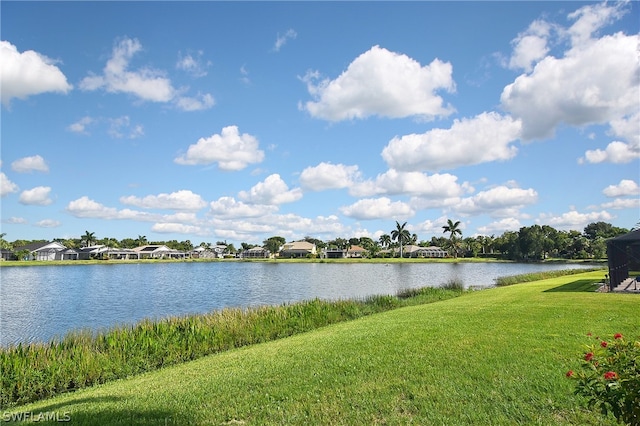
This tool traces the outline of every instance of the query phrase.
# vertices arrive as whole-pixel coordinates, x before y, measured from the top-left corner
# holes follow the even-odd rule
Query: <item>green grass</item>
[[[551,278],[569,275],[581,274],[585,272],[601,271],[603,273],[601,283],[604,278],[604,274],[605,270],[601,268],[595,268],[591,269],[578,269],[556,270],[536,272],[509,276],[499,277],[495,280],[496,285],[500,287],[529,282],[538,281]],[[593,288],[588,289],[593,292],[598,287],[598,283],[592,283]]]
[[[605,337],[620,332],[627,336],[640,337],[639,295],[549,290],[588,280],[595,282],[602,279],[602,271],[554,278],[521,286],[511,286],[467,293],[461,297],[431,304],[406,307],[337,324],[288,338],[224,352],[187,363],[13,409],[4,416],[17,412],[54,413],[70,416],[74,424],[203,424],[249,424],[253,425],[292,424],[369,425],[373,424],[494,425],[536,424],[541,425],[615,425],[615,420],[584,410],[580,397],[573,395],[573,383],[563,376],[566,371],[580,364],[588,332]]]
[[[324,326],[404,306],[436,301],[461,295],[463,288],[425,288],[413,290],[411,297],[374,296],[359,300],[322,301],[317,299],[298,303],[245,309],[226,309],[208,314],[166,318],[160,321],[143,321],[132,326],[121,326],[97,335],[81,330],[45,344],[18,345],[0,350],[0,409],[49,397],[58,394],[196,359],[208,355],[239,347],[273,340],[312,330]]]

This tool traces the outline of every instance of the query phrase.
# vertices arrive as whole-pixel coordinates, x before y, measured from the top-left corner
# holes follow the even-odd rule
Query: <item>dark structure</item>
[[[630,270],[636,271],[640,271],[640,228],[629,233],[607,240],[607,251],[610,282],[610,290],[612,290],[618,285],[628,278]]]

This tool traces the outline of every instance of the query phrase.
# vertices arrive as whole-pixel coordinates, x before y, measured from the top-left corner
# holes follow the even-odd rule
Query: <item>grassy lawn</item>
[[[565,371],[579,366],[589,332],[609,339],[618,331],[631,338],[640,338],[640,296],[629,294],[602,294],[592,292],[589,284],[601,280],[605,272],[599,271],[468,293],[461,297],[431,304],[407,307],[330,326],[288,338],[229,351],[194,361],[16,408],[11,412],[52,413],[71,417],[73,424],[147,424],[151,425],[178,424],[331,424],[360,425],[383,424],[431,424],[435,425],[494,424],[586,425],[616,424],[613,418],[605,419],[582,408],[580,398],[573,395],[573,383],[564,377]],[[12,413],[2,413],[5,419]]]

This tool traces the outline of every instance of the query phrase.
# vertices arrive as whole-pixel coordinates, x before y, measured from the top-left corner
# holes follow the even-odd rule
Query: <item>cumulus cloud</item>
[[[51,219],[45,219],[35,223],[35,226],[45,228],[53,228],[61,226],[61,222]]]
[[[39,155],[34,156],[26,157],[16,160],[11,165],[12,170],[19,173],[29,173],[34,171],[43,172],[49,172],[49,168],[44,158]]]
[[[545,224],[561,230],[583,230],[589,223],[602,221],[605,222],[610,222],[615,217],[604,210],[599,212],[583,213],[573,210],[557,216],[543,213],[537,221],[540,224]]]
[[[623,179],[616,185],[609,185],[602,191],[605,196],[610,197],[618,197],[625,196],[640,195],[640,186],[635,181],[627,179]]]
[[[19,189],[18,185],[17,185],[10,180],[3,172],[0,172],[0,196],[4,197],[6,195],[17,192]]]
[[[455,120],[450,129],[434,129],[422,134],[412,134],[393,138],[382,151],[382,157],[391,168],[404,171],[435,171],[486,162],[512,159],[516,154],[518,149],[511,144],[520,137],[521,123],[508,116],[503,116],[494,112],[486,112],[470,119]]]
[[[453,107],[445,106],[443,99],[435,93],[440,90],[455,91],[455,84],[452,78],[452,65],[435,58],[429,65],[424,66],[406,55],[393,52],[378,46],[374,46],[354,60],[340,76],[333,80],[319,80],[319,72],[310,72],[302,79],[307,85],[307,89],[315,100],[306,102],[302,108],[309,112],[311,116],[331,121],[338,121],[350,119],[363,119],[373,115],[392,118],[397,118],[414,116],[426,120],[448,115],[453,112]]]
[[[282,179],[279,174],[272,174],[266,178],[263,182],[259,182],[248,191],[241,191],[238,195],[240,199],[256,204],[272,205],[276,205],[293,202],[299,200],[303,195],[301,188],[290,189]]]
[[[504,218],[499,220],[477,228],[478,232],[482,235],[486,235],[501,234],[507,231],[518,231],[522,226],[519,220],[515,218]]]
[[[399,201],[393,202],[387,197],[370,198],[359,200],[352,205],[341,207],[340,210],[345,216],[363,220],[382,219],[404,219],[412,216],[416,213],[409,204]]]
[[[602,203],[598,208],[605,209],[612,209],[616,210],[625,209],[633,209],[631,208],[640,209],[640,198],[618,198],[610,202]]]
[[[219,199],[210,203],[210,213],[216,217],[221,218],[244,218],[265,216],[267,214],[273,213],[278,210],[277,206],[272,205],[254,204],[247,204],[241,201],[237,201],[232,197],[220,197]]]
[[[549,51],[547,44],[548,38],[550,34],[551,25],[543,20],[535,20],[526,31],[520,34],[512,42],[513,48],[513,52],[508,64],[508,67],[512,69],[523,69],[528,72],[532,69],[533,65],[539,60],[543,58]]]
[[[193,234],[203,236],[207,236],[210,234],[207,229],[199,226],[189,225],[178,223],[157,223],[152,226],[152,231],[160,233]]]
[[[457,213],[468,215],[489,214],[495,217],[517,216],[517,212],[524,207],[536,203],[538,199],[538,194],[533,188],[525,189],[501,185],[478,193],[474,196],[462,199],[454,208]]]
[[[211,64],[210,62],[204,61],[203,56],[204,53],[202,51],[198,51],[195,56],[189,53],[183,56],[181,51],[178,56],[178,60],[175,67],[188,73],[192,76],[196,78],[200,78],[205,76],[208,74],[207,69]]]
[[[49,92],[68,93],[72,88],[62,71],[56,66],[54,61],[37,52],[30,50],[20,53],[16,46],[7,41],[0,41],[0,72],[1,100],[5,107],[9,107],[12,98],[25,99],[30,96]]]
[[[182,190],[168,194],[164,193],[156,195],[149,195],[141,198],[134,196],[121,197],[120,202],[127,205],[132,205],[140,208],[149,209],[160,209],[183,210],[194,211],[202,209],[207,205],[200,195],[196,194],[189,190]]]
[[[12,216],[5,220],[3,220],[3,222],[11,224],[27,224],[28,222],[25,218]]]
[[[335,164],[322,162],[316,166],[305,168],[300,175],[300,183],[302,188],[306,190],[317,191],[321,191],[329,189],[337,189],[349,187],[360,178],[360,173],[357,165],[348,166],[343,164]]]
[[[80,81],[80,89],[87,91],[92,91],[102,89],[110,93],[120,93],[131,94],[141,100],[162,103],[175,102],[178,108],[188,111],[204,109],[213,106],[213,96],[206,94],[200,94],[196,97],[192,98],[181,96],[182,90],[175,89],[164,71],[150,68],[142,68],[134,70],[129,70],[129,63],[136,54],[142,51],[142,44],[136,39],[124,38],[113,46],[112,54],[105,66],[101,75],[91,74]],[[188,62],[181,62],[183,67],[189,67]]]
[[[70,131],[74,133],[84,134],[88,134],[87,127],[95,122],[95,120],[89,116],[85,116],[76,122],[71,124],[66,128]]]
[[[221,134],[215,134],[207,138],[200,138],[196,144],[190,145],[186,153],[175,158],[174,162],[183,165],[206,165],[216,163],[221,170],[234,171],[241,170],[245,168],[250,164],[263,162],[264,156],[264,151],[260,150],[258,140],[253,136],[246,133],[240,134],[237,126],[228,126],[223,128]]]
[[[593,38],[596,31],[622,13],[621,2],[614,4],[607,3],[583,7],[568,17],[577,21],[567,31],[571,38],[571,46],[561,57],[547,56],[537,62],[531,73],[518,76],[515,81],[504,88],[501,97],[502,107],[516,118],[522,119],[522,135],[525,140],[546,138],[553,135],[557,126],[563,123],[574,126],[606,123],[636,111],[638,103],[637,93],[640,89],[638,75],[637,48],[640,38],[637,34],[627,35],[620,33]]]
[[[617,164],[628,163],[636,159],[640,158],[640,147],[635,147],[629,144],[619,141],[615,141],[608,144],[604,150],[599,149],[586,151],[584,157],[582,157],[577,161],[581,164],[586,163],[593,163],[591,164],[607,162]]]
[[[30,205],[37,205],[44,206],[49,205],[53,203],[53,201],[50,197],[51,187],[39,186],[28,190],[25,190],[20,194],[19,201],[21,204]]]
[[[351,187],[349,193],[354,196],[359,197],[367,197],[377,195],[402,195],[406,194],[415,195],[428,198],[447,198],[456,197],[464,193],[463,187],[457,183],[457,177],[448,173],[428,175],[420,172],[400,172],[394,169],[390,169],[384,173],[378,175],[375,180],[370,180],[358,183]]]
[[[112,138],[120,139],[125,137],[131,139],[135,139],[144,135],[144,131],[142,125],[131,124],[129,116],[120,116],[122,117],[112,118],[108,119],[109,125],[108,133]]]
[[[292,29],[288,29],[284,35],[280,35],[278,32],[277,36],[276,41],[273,48],[274,51],[278,52],[287,42],[289,40],[295,39],[297,36],[297,32]]]

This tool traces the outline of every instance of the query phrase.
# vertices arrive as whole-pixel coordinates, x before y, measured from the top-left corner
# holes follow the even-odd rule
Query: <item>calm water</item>
[[[493,263],[460,263],[364,264],[306,263],[218,262],[204,263],[115,264],[26,267],[4,267],[0,269],[0,347],[21,342],[45,341],[62,336],[71,330],[83,328],[97,330],[120,324],[131,324],[145,318],[157,318],[218,310],[225,307],[247,307],[259,305],[272,305],[315,298],[327,299],[356,298],[376,294],[394,294],[400,289],[442,285],[451,279],[459,279],[467,286],[490,287],[496,277],[543,270],[577,268],[582,266]]]

